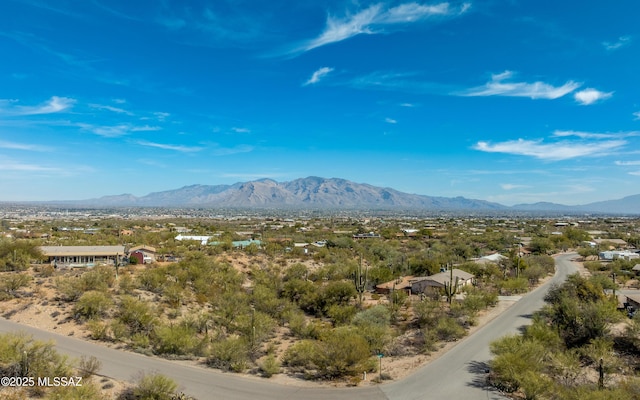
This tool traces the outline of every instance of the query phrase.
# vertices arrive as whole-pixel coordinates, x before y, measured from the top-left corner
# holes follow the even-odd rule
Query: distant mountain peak
[[[458,196],[453,198],[428,196],[404,193],[388,187],[378,187],[364,183],[358,183],[340,178],[322,178],[315,175],[286,182],[280,182],[267,178],[227,185],[212,185],[194,184],[177,189],[150,193],[146,196],[138,197],[128,194],[106,196],[96,199],[72,202],[73,204],[97,207],[133,206],[150,207],[249,208],[270,208],[279,209],[294,208],[345,209],[360,210],[371,209],[437,211],[512,212],[530,212],[626,214],[640,214],[640,195],[628,196],[623,199],[594,203],[578,206],[572,206],[543,202],[532,204],[521,204],[510,207],[486,201]]]

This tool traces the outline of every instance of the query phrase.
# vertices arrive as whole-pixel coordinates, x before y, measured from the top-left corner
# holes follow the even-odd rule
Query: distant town
[[[582,277],[570,278],[573,285],[587,285],[597,300],[618,289],[612,312],[632,328],[636,308],[640,307],[640,279],[640,219],[620,217],[539,217],[435,215],[417,216],[399,212],[182,209],[174,208],[66,208],[14,205],[0,208],[0,260],[2,315],[8,320],[160,358],[180,358],[209,368],[294,383],[299,379],[347,386],[367,386],[401,379],[428,360],[428,356],[473,333],[476,327],[490,323],[493,315],[548,280],[554,272],[556,254],[574,254],[583,269]],[[171,395],[191,396],[187,386],[181,394],[171,376],[155,375],[147,382],[109,376],[107,384],[88,375],[86,383],[109,399],[162,381],[171,383],[165,388]],[[500,368],[500,352],[490,385],[503,391],[510,378]],[[99,360],[84,360],[82,364],[57,365],[70,371],[92,364],[98,377]],[[526,382],[511,387],[516,395],[526,389]],[[385,369],[381,371],[378,358],[385,355]],[[597,384],[585,378],[572,384]],[[550,371],[540,379],[557,379]],[[567,351],[577,345],[567,338]],[[39,346],[34,342],[25,342],[24,346]],[[584,360],[585,371],[592,365]]]

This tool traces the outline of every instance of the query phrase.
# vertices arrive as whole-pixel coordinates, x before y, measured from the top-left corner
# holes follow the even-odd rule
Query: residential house
[[[415,294],[420,293],[424,293],[435,290],[438,290],[445,287],[445,284],[449,284],[453,280],[458,282],[458,287],[460,287],[472,284],[474,276],[473,274],[454,268],[453,270],[445,271],[431,276],[415,278],[411,281],[411,292]]]
[[[126,255],[125,247],[120,245],[114,246],[40,246],[39,249],[46,258],[48,262],[57,267],[92,267],[98,265],[113,265],[117,262],[120,262]]]
[[[401,290],[406,292],[410,295],[411,293],[412,283],[411,283],[415,276],[405,276],[394,280],[377,285],[375,289],[376,293],[383,294],[388,294],[395,290]]]
[[[139,245],[129,249],[129,256],[132,256],[136,258],[140,264],[147,264],[151,263],[156,262],[157,258],[157,252],[155,247],[144,245]]]

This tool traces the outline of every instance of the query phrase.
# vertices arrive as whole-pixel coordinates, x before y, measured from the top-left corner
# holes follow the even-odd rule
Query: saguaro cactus
[[[450,278],[449,282],[444,281],[444,288],[445,294],[447,298],[447,302],[450,304],[451,303],[453,298],[457,292],[459,284],[459,278],[457,275],[454,282],[453,272],[453,268],[450,268]]]
[[[354,285],[359,297],[359,303],[362,304],[363,299],[363,295],[366,289],[367,284],[368,272],[368,266],[363,269],[362,260],[362,254],[360,257],[360,262],[354,274]]]

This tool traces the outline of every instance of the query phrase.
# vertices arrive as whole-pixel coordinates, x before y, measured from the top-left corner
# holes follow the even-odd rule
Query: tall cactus
[[[359,304],[362,305],[363,299],[363,295],[366,289],[368,276],[368,266],[363,269],[362,260],[362,255],[360,255],[360,262],[354,274],[354,285],[359,297]]]
[[[458,289],[459,282],[459,278],[457,275],[454,282],[453,275],[453,269],[454,268],[450,267],[450,278],[449,282],[445,282],[444,285],[444,289],[447,300],[448,303],[451,304],[453,298],[456,294]]]

